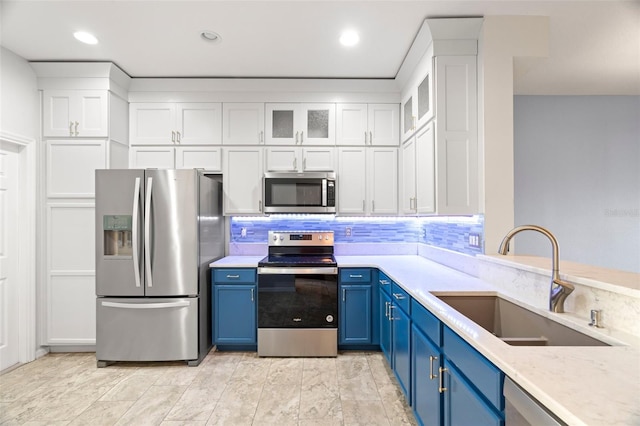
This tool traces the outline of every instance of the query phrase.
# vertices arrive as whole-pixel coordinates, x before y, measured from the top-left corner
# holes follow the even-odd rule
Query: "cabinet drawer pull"
[[[307,166],[306,165],[306,158],[303,158],[303,170],[306,170]]]
[[[78,128],[79,124],[76,120],[75,123],[75,136],[78,136],[79,135]]]
[[[444,385],[443,380],[444,376],[444,372],[448,371],[447,368],[439,367],[439,389],[439,393],[444,393],[447,389]]]
[[[297,169],[297,158],[294,158],[293,166],[293,170],[296,171]]]
[[[361,278],[364,276],[360,274],[350,274],[349,277],[352,278]]]
[[[383,280],[379,280],[379,283],[382,285],[389,285],[390,283],[390,281],[385,279],[381,279]]]
[[[430,380],[432,380],[436,378],[438,378],[438,376],[433,374],[433,361],[438,360],[438,357],[437,357],[430,355],[429,357],[430,363],[429,376]]]
[[[251,301],[254,302],[254,290],[252,287],[251,292]]]
[[[342,301],[345,302],[346,300],[346,289],[343,288],[342,291]]]
[[[226,278],[231,279],[236,279],[240,278],[240,275],[228,275],[230,274],[226,275]]]
[[[397,300],[402,300],[406,298],[401,294],[393,293],[394,298]]]

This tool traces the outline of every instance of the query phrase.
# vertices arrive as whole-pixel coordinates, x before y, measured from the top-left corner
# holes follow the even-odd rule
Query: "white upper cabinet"
[[[223,103],[223,136],[222,143],[226,145],[255,145],[264,144],[265,140],[264,135],[264,122],[265,112],[264,103]]]
[[[478,212],[479,199],[478,166],[477,92],[477,68],[475,55],[459,55],[436,57],[436,70],[437,80],[436,84],[437,102],[436,108],[437,130],[435,138],[436,154],[437,210],[439,214],[474,214]]]
[[[292,146],[288,147],[270,147],[266,148],[266,171],[271,172],[293,172],[316,171],[334,171],[335,167],[335,148],[327,147],[312,147],[304,148]]]
[[[130,144],[135,145],[160,145],[164,144],[177,145],[220,145],[222,140],[222,103],[131,103],[130,108]]]
[[[327,103],[311,104],[289,103],[267,103],[265,107],[266,139],[266,144],[271,145],[335,145],[335,117],[336,113],[335,104]]]
[[[159,146],[135,146],[130,148],[130,168],[184,169],[196,168],[214,172],[222,172],[221,147],[192,146],[176,147],[161,145]]]
[[[434,124],[430,123],[420,129],[415,138],[416,142],[416,168],[415,175],[416,181],[415,188],[415,207],[418,214],[426,214],[435,213],[436,209],[435,200],[435,155]]]
[[[405,141],[429,121],[434,118],[433,93],[434,93],[433,82],[433,56],[430,54],[425,54],[418,65],[415,72],[411,84],[403,97],[401,108],[401,112],[402,140]]]
[[[399,144],[399,105],[395,104],[338,104],[336,113],[337,117],[337,145],[396,146]]]
[[[92,137],[108,137],[109,130],[108,119],[108,91],[104,90],[43,90],[43,136],[48,137],[79,137],[83,138]]]
[[[224,177],[223,183],[224,193],[224,215],[243,214],[263,214],[262,196],[263,160],[263,147],[227,147],[223,149],[224,155],[223,169]]]
[[[357,147],[339,148],[338,161],[338,214],[376,215],[396,215],[398,211],[398,165],[397,161],[398,149],[391,147],[375,147],[371,148]]]

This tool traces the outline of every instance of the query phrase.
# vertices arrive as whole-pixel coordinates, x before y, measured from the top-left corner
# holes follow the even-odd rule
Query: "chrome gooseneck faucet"
[[[550,289],[549,309],[553,312],[560,313],[564,313],[564,302],[568,295],[575,289],[571,283],[561,280],[559,276],[559,252],[557,240],[551,232],[544,228],[536,225],[524,225],[515,228],[508,232],[502,241],[498,250],[501,255],[506,255],[509,247],[510,240],[518,233],[522,231],[529,230],[536,231],[543,234],[550,240],[552,247],[552,279]]]

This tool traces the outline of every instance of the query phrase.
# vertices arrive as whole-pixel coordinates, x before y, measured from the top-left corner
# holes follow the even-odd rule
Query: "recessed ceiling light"
[[[207,30],[203,30],[200,35],[203,39],[209,42],[215,42],[217,43],[221,41],[221,37],[218,33],[211,31]]]
[[[98,42],[97,38],[93,35],[89,33],[81,31],[78,31],[73,34],[76,39],[86,44],[94,45],[98,43]]]
[[[358,33],[354,30],[345,30],[341,35],[339,40],[342,45],[350,47],[355,45],[359,43],[359,37]]]

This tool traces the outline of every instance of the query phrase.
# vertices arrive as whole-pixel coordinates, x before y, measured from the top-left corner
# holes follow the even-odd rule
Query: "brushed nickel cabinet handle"
[[[444,376],[444,372],[448,371],[448,369],[447,368],[439,367],[439,389],[439,393],[444,393],[447,389],[444,385],[443,380]]]
[[[429,375],[430,380],[432,380],[436,378],[438,378],[438,376],[433,374],[433,361],[438,360],[438,357],[437,357],[430,355],[429,358],[430,362],[430,366]]]
[[[76,120],[75,123],[75,136],[78,136],[79,135],[78,128],[79,124]]]
[[[174,131],[170,132],[172,133],[172,135],[171,139],[174,144],[176,140],[176,132]]]
[[[70,122],[69,129],[69,136],[74,136],[73,127],[73,122]]]

